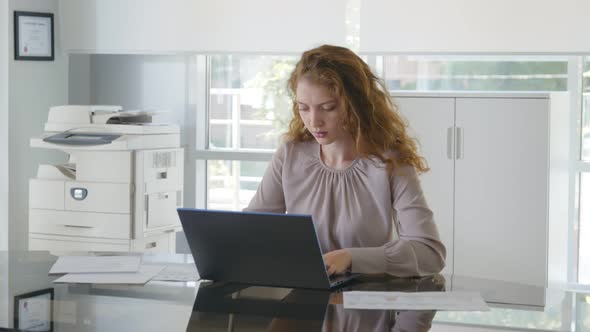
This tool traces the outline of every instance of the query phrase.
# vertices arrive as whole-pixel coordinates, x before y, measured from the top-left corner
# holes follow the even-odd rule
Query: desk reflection
[[[441,275],[423,278],[400,279],[383,276],[364,277],[358,282],[335,292],[325,291],[263,287],[224,283],[208,283],[200,286],[186,331],[324,331],[328,332],[337,331],[429,331],[436,311],[358,310],[344,309],[342,302],[342,291],[355,290],[370,290],[416,292],[423,291],[444,291],[445,280]]]

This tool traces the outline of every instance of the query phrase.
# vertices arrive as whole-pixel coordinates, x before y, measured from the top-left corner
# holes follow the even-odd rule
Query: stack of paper
[[[90,273],[113,272],[138,272],[141,262],[141,256],[61,256],[52,267],[48,274],[79,273]]]
[[[55,280],[56,283],[81,283],[136,284],[145,284],[162,270],[165,266],[149,265],[141,265],[141,256],[60,256],[49,272],[51,274],[60,274],[67,273],[66,275]]]
[[[190,282],[194,282],[200,280],[198,272],[194,264],[188,264],[169,264],[151,280],[158,281],[171,281]]]

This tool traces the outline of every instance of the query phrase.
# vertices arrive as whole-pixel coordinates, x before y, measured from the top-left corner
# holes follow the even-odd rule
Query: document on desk
[[[132,273],[72,273],[64,276],[53,281],[55,283],[82,283],[105,284],[145,284],[162,270],[165,267],[161,265],[141,265],[139,271]]]
[[[188,282],[201,280],[197,270],[195,264],[191,263],[189,264],[170,264],[166,265],[164,269],[155,276],[152,280],[155,281],[171,281]]]
[[[141,256],[60,256],[49,272],[49,274],[78,273],[94,273],[117,272],[136,272],[139,270],[141,262]]]
[[[482,298],[480,294],[476,292],[417,292],[413,293],[407,292],[350,291],[343,293],[343,305],[345,309],[365,309],[388,310],[427,310],[470,311],[488,311],[489,308]]]

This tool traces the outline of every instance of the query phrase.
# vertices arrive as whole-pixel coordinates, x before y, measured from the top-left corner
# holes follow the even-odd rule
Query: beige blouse
[[[352,257],[352,272],[365,273],[387,273],[400,277],[429,275],[440,272],[444,266],[446,251],[439,238],[437,228],[420,186],[419,180],[413,166],[398,167],[391,177],[382,162],[377,159],[356,159],[346,169],[337,170],[326,166],[320,158],[320,145],[313,141],[302,143],[287,142],[278,148],[250,204],[244,211],[260,211],[282,213],[311,214],[323,254],[338,249],[347,249]]]

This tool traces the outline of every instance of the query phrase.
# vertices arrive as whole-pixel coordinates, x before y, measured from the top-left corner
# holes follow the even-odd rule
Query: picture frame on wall
[[[50,13],[30,12],[20,11],[14,11],[14,42],[15,60],[54,61],[54,15]]]
[[[18,295],[14,297],[14,328],[18,330],[52,332],[53,330],[53,310],[54,288],[48,288],[36,291]]]

